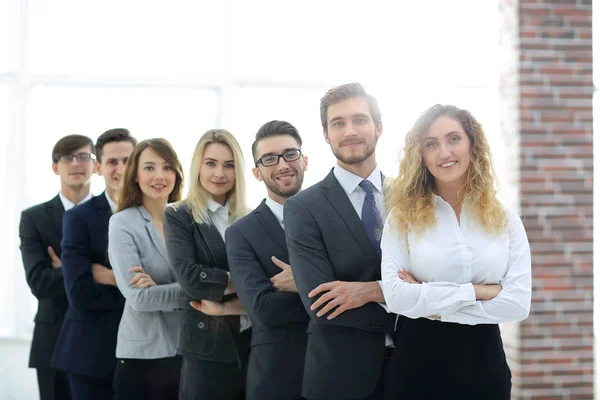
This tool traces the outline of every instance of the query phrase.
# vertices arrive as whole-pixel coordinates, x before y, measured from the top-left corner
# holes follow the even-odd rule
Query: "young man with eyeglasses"
[[[95,145],[97,161],[96,172],[104,177],[106,188],[105,192],[86,203],[65,213],[63,219],[62,259],[65,289],[70,304],[58,338],[52,361],[52,367],[67,371],[73,400],[113,399],[112,380],[116,362],[115,356],[117,332],[124,305],[124,299],[117,287],[114,275],[108,261],[108,225],[110,216],[116,211],[116,197],[127,160],[137,142],[126,129],[112,129],[102,134]]]
[[[22,212],[19,230],[21,243],[20,247],[28,284],[33,294],[38,300],[38,311],[36,315],[29,362],[29,367],[37,369],[38,386],[41,400],[56,399],[71,399],[67,376],[65,372],[53,369],[50,362],[56,342],[68,305],[64,287],[61,259],[62,218],[64,212],[79,204],[88,201],[92,196],[90,190],[91,177],[94,169],[94,147],[91,139],[81,135],[69,135],[60,139],[55,145],[52,151],[52,168],[55,174],[60,176],[60,193],[51,200],[28,209]]]
[[[295,127],[284,121],[271,121],[262,126],[257,133],[251,150],[255,161],[254,176],[265,183],[268,196],[255,210],[228,228],[225,240],[230,271],[238,296],[252,321],[253,327],[250,358],[247,375],[246,400],[289,400],[301,398],[302,374],[306,344],[306,330],[309,319],[299,297],[289,263],[284,230],[283,210],[286,200],[300,191],[307,166],[307,157],[301,151],[302,140]]]

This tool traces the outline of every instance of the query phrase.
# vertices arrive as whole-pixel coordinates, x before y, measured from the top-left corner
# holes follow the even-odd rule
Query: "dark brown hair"
[[[360,83],[348,83],[333,88],[327,91],[325,95],[321,98],[320,109],[321,120],[324,131],[327,132],[327,114],[329,106],[339,103],[349,98],[356,97],[364,98],[368,103],[372,119],[377,127],[381,121],[381,113],[378,102],[375,97],[367,93]]]
[[[91,153],[95,153],[93,140],[88,137],[81,135],[76,134],[72,134],[64,137],[59,140],[55,145],[52,151],[52,162],[57,164],[59,156],[71,155],[75,151],[81,148],[86,146],[90,146]]]
[[[120,128],[114,128],[116,129],[111,129],[105,132],[98,137],[95,147],[97,161],[101,163],[103,148],[107,143],[116,142],[124,142],[122,141],[130,142],[134,146],[136,146],[138,142],[131,134],[128,129]]]
[[[153,150],[174,168],[176,176],[175,186],[169,195],[168,202],[171,203],[181,200],[182,194],[183,178],[182,167],[176,152],[168,141],[162,138],[153,138],[141,142],[137,144],[127,161],[124,173],[122,177],[123,181],[117,198],[118,210],[119,211],[142,204],[142,192],[136,180],[141,153],[149,147]]]

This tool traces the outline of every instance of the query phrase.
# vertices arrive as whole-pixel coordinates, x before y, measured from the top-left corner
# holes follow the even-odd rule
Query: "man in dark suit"
[[[27,280],[33,294],[38,300],[38,311],[36,315],[29,363],[29,367],[36,368],[40,395],[41,400],[54,399],[59,400],[71,398],[67,376],[64,372],[53,369],[50,364],[57,337],[68,306],[64,288],[61,258],[62,218],[64,211],[91,198],[90,185],[94,166],[93,159],[93,143],[90,138],[80,135],[71,135],[61,138],[52,149],[52,168],[55,174],[59,176],[61,185],[59,194],[51,200],[28,209],[22,212],[19,230],[21,243],[20,247]]]
[[[62,259],[65,289],[70,304],[59,335],[52,361],[52,367],[68,371],[69,383],[74,400],[105,399],[112,399],[112,378],[116,363],[115,355],[117,332],[124,304],[124,299],[116,286],[114,275],[108,263],[107,249],[108,222],[112,213],[116,211],[115,197],[119,188],[120,177],[124,170],[125,164],[136,142],[126,129],[112,129],[99,136],[96,146],[97,163],[96,172],[104,177],[106,186],[105,192],[86,203],[65,213],[63,217]]]
[[[228,228],[226,232],[226,245],[230,271],[238,296],[251,319],[253,327],[250,358],[247,375],[246,400],[292,400],[301,398],[302,374],[307,336],[306,331],[309,318],[301,302],[288,261],[283,218],[284,202],[300,190],[307,165],[307,159],[301,152],[302,141],[296,129],[286,121],[271,121],[262,126],[257,133],[252,149],[255,166],[253,173],[258,180],[264,182],[267,188],[268,196],[255,210]]]
[[[381,279],[379,237],[384,206],[383,189],[383,177],[376,164],[375,149],[377,141],[382,132],[381,116],[376,99],[366,93],[360,84],[347,84],[331,89],[321,100],[321,117],[325,138],[337,159],[337,164],[324,180],[288,199],[285,206],[286,238],[293,273],[303,302],[311,317],[304,373],[303,395],[310,399],[383,399],[386,362],[390,352],[386,346],[390,344],[396,316],[389,313],[380,305],[384,300],[379,281]]]

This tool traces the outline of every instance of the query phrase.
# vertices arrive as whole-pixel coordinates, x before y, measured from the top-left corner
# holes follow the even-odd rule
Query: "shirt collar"
[[[268,197],[267,197],[265,203],[266,201],[266,204],[272,212],[280,224],[281,225],[283,225],[283,215],[284,205],[277,202]]]
[[[64,196],[62,192],[59,192],[59,197],[62,203],[64,210],[67,211],[77,205],[82,204],[91,199],[92,197],[92,193],[90,192],[78,203],[76,204],[74,203],[65,196]]]
[[[218,212],[221,208],[225,209],[229,214],[229,201],[227,200],[226,204],[223,206],[217,202],[212,199],[209,199],[208,201],[208,205],[207,205],[209,210],[214,213]]]
[[[336,164],[334,168],[334,175],[348,196],[350,196],[359,185],[363,179],[357,175],[344,169]],[[381,173],[377,166],[373,171],[367,178],[373,185],[378,192],[383,193]]]
[[[107,192],[105,190],[105,196],[111,209],[112,214],[116,213],[117,209],[117,205],[115,201],[111,199]]]

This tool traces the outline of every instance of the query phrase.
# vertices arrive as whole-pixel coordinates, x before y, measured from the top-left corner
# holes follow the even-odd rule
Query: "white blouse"
[[[415,319],[423,317],[438,318],[442,321],[472,325],[481,324],[493,324],[526,319],[529,313],[531,298],[531,256],[528,240],[522,222],[516,213],[505,208],[509,224],[503,233],[486,233],[475,215],[469,214],[469,204],[463,204],[459,223],[451,206],[438,196],[434,196],[434,210],[437,221],[435,225],[418,235],[398,229],[397,223],[390,213],[386,219],[381,243],[382,253],[382,279],[383,293],[389,311]],[[502,290],[494,299],[485,301],[475,299],[474,284],[501,284]],[[410,272],[420,284],[410,284],[403,281],[396,275],[400,268]]]

